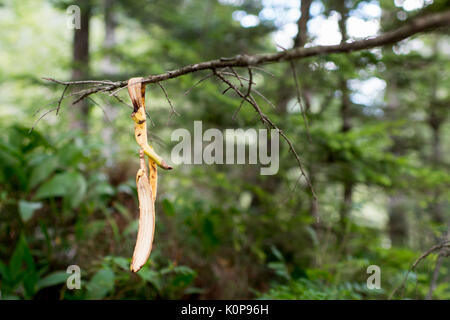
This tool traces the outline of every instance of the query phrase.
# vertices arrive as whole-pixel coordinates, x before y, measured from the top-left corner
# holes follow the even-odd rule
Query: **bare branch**
[[[397,29],[372,38],[351,42],[347,42],[336,45],[308,47],[309,48],[300,47],[274,53],[254,55],[239,55],[229,58],[224,58],[193,64],[157,75],[151,75],[144,78],[142,82],[147,84],[152,83],[156,83],[170,79],[176,78],[187,74],[203,70],[209,70],[231,67],[253,67],[271,63],[296,60],[304,58],[327,54],[350,52],[374,48],[389,44],[395,43],[414,35],[431,29],[450,25],[450,9],[443,12],[425,15],[414,19],[412,21]],[[46,79],[46,80],[65,85],[69,84],[71,85],[86,84],[90,83],[100,85],[85,92],[75,103],[92,94],[102,91],[106,91],[110,92],[127,86],[127,80],[116,82],[90,80],[65,82],[52,79]]]
[[[53,82],[57,84],[68,85],[72,85],[89,84],[108,85],[112,85],[116,84],[116,83],[109,80],[91,80],[71,81],[61,81],[51,78],[47,78],[45,77],[41,79],[48,81]]]
[[[234,90],[240,97],[250,103],[253,107],[259,116],[262,123],[267,126],[272,128],[278,131],[288,145],[290,150],[294,155],[300,169],[302,176],[304,176],[312,195],[314,203],[317,204],[317,197],[315,193],[314,189],[309,178],[306,173],[301,160],[289,138],[264,114],[254,99],[251,94],[247,96],[243,93],[234,85],[222,75],[213,69],[214,74],[221,80]]]

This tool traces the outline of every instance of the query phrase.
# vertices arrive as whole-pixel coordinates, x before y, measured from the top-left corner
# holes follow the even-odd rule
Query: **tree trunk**
[[[341,106],[340,110],[341,120],[341,132],[345,133],[351,130],[351,110],[350,91],[348,87],[347,78],[346,80],[342,75],[340,80],[341,100]],[[341,232],[345,233],[347,222],[352,206],[352,200],[354,185],[351,180],[344,181],[343,195],[343,199],[340,211],[340,219],[342,228]],[[341,35],[341,43],[345,43],[348,39],[346,23],[347,23],[348,14],[348,10],[345,6],[345,0],[340,0],[338,7],[338,11],[341,16],[341,18],[338,23]]]
[[[87,79],[89,74],[89,27],[92,7],[91,6],[90,1],[86,1],[80,4],[81,14],[80,29],[74,29],[73,46],[73,54],[72,77],[73,80]],[[81,111],[72,115],[71,127],[74,128],[81,129],[86,133],[88,130],[89,106],[87,99],[84,99],[76,104],[71,110],[79,110]]]
[[[444,112],[441,110],[448,107],[447,104],[442,105],[436,96],[437,88],[439,80],[437,74],[434,74],[430,87],[432,91],[431,94],[430,103],[428,109],[428,124],[432,133],[432,149],[430,159],[431,164],[435,168],[441,167],[443,163],[441,139],[441,128],[445,120]],[[432,218],[434,222],[441,224],[445,222],[445,217],[443,205],[440,199],[441,197],[441,190],[438,188],[432,191],[434,200],[429,207]],[[435,42],[434,51],[437,52],[436,43]]]
[[[113,62],[111,51],[116,45],[116,37],[115,30],[117,25],[116,16],[114,10],[114,0],[103,0],[104,18],[104,24],[105,32],[104,45],[103,45],[106,52],[102,62],[102,72],[106,75],[113,75],[118,72],[118,68]]]
[[[389,219],[388,230],[390,239],[392,245],[397,246],[403,246],[407,245],[408,233],[408,221],[407,217],[405,213],[405,201],[404,196],[400,193],[390,196],[388,204],[389,212]]]
[[[297,23],[298,27],[298,32],[294,40],[294,48],[301,47],[302,47],[306,44],[307,40],[307,23],[309,19],[310,15],[309,13],[312,0],[303,0],[301,1],[301,5],[300,12],[301,10],[301,15]]]
[[[103,0],[105,37],[104,40],[104,48],[106,52],[102,62],[102,71],[107,77],[118,73],[118,67],[114,64],[111,50],[116,46],[116,36],[115,32],[117,24],[113,0]],[[115,155],[118,151],[118,145],[114,141],[114,127],[111,125],[106,125],[102,130],[101,135],[106,147],[103,153],[105,157],[107,165],[111,167]],[[104,110],[108,115],[109,121],[113,122],[118,117],[118,110],[108,102],[104,104]]]

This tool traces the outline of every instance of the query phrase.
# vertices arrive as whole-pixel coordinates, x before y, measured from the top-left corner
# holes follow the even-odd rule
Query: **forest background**
[[[41,79],[46,76],[60,80],[125,80],[132,77],[163,73],[192,63],[236,55],[275,52],[293,48],[338,44],[370,37],[398,28],[417,17],[449,10],[450,1],[442,0],[326,0],[175,0],[171,1],[91,0],[73,2],[61,0],[0,0],[0,271],[0,299],[256,299],[450,299],[449,248],[437,248],[412,270],[412,263],[431,248],[449,239],[449,165],[450,43],[449,28],[438,28],[386,46],[353,52],[322,55],[294,61],[269,64],[252,70],[253,87],[264,96],[255,97],[266,115],[288,135],[299,154],[318,199],[317,204],[286,143],[280,142],[280,171],[274,176],[261,176],[259,165],[180,165],[170,172],[160,172],[155,242],[149,263],[135,275],[128,270],[136,235],[138,209],[135,179],[138,164],[127,91],[117,93],[121,101],[101,92],[73,105],[68,97],[55,112],[64,87]],[[264,128],[253,108],[245,102],[235,117],[242,100],[213,76],[192,87],[209,72],[201,71],[163,82],[164,88],[178,115],[173,112],[164,92],[157,84],[147,85],[147,106],[153,125],[149,127],[149,136],[156,150],[170,159],[171,133],[178,128],[192,129],[194,120],[201,120],[205,128]],[[66,267],[77,264],[81,270],[81,290],[68,290]],[[81,8],[81,30],[67,28],[67,8],[74,3]],[[367,288],[367,268],[373,264],[381,268],[381,289]],[[240,75],[248,79],[248,68],[236,68]]]

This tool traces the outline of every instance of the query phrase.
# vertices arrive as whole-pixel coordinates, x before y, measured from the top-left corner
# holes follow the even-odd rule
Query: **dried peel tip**
[[[174,168],[170,166],[163,160],[162,159],[160,166],[162,168],[166,170],[171,170]]]

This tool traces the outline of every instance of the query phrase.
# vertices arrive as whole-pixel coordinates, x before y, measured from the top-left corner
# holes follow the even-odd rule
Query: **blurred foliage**
[[[254,87],[276,105],[274,109],[261,96],[254,96],[267,115],[291,138],[313,181],[319,200],[320,225],[314,222],[312,197],[286,144],[280,143],[280,171],[274,176],[261,176],[256,165],[180,165],[170,172],[160,172],[155,241],[150,260],[136,275],[128,270],[136,235],[138,207],[135,180],[138,147],[134,141],[130,109],[107,95],[95,95],[89,102],[88,133],[78,130],[73,118],[80,110],[66,98],[57,116],[54,109],[64,87],[42,82],[41,76],[70,79],[72,30],[66,28],[68,0],[4,1],[0,5],[1,46],[0,61],[0,272],[0,299],[9,299],[345,299],[386,299],[400,286],[412,262],[425,250],[445,238],[449,228],[449,139],[450,67],[447,29],[424,34],[386,48],[309,58],[296,62],[302,93],[309,97],[309,139],[296,99],[295,84],[289,64],[274,64],[253,70]],[[92,79],[125,79],[133,76],[159,73],[192,63],[243,53],[273,52],[280,49],[273,43],[298,10],[297,4],[250,0],[192,1],[113,1],[115,44],[111,47],[104,46],[105,1],[91,1],[90,67]],[[163,83],[180,116],[170,116],[170,106],[158,85],[147,86],[147,106],[153,122],[148,134],[157,151],[168,158],[175,142],[169,140],[173,130],[181,127],[193,131],[193,121],[201,119],[204,128],[263,128],[252,108],[245,103],[234,121],[233,114],[241,102],[223,84],[208,78],[192,88],[208,72],[198,72]],[[416,15],[445,10],[449,1],[435,1],[415,10],[406,10],[401,1],[357,1],[344,1],[350,18],[380,21],[380,31],[391,29]],[[409,275],[404,292],[397,290],[393,298],[426,299],[438,255],[433,253]],[[449,260],[443,259],[433,299],[450,299]],[[310,19],[333,19],[339,9],[336,1],[314,1]],[[349,89],[351,130],[342,131],[342,80]],[[381,290],[369,290],[366,285],[368,265],[381,266]],[[81,290],[69,290],[66,284],[70,264],[81,268]],[[344,185],[353,185],[349,216],[342,216]],[[381,16],[364,17],[364,5],[378,7]],[[382,83],[381,91],[373,86],[364,91],[366,83]],[[128,103],[126,89],[118,93]],[[235,69],[245,78],[248,70]],[[108,63],[114,65],[113,72],[104,68]],[[257,24],[244,24],[245,16]],[[311,31],[310,43],[317,40]]]

